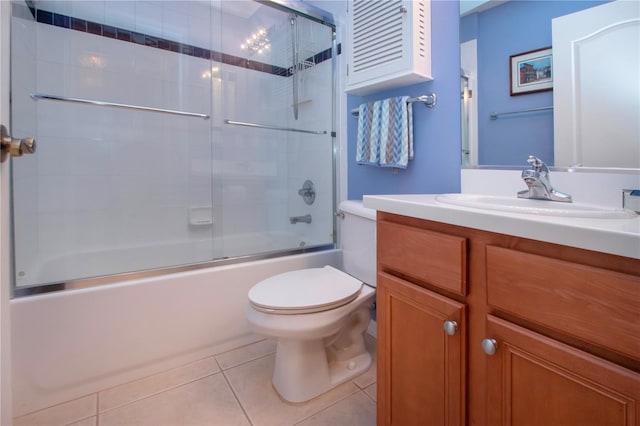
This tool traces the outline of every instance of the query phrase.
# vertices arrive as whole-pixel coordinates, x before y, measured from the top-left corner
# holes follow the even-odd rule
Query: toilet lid
[[[333,309],[348,303],[356,298],[361,290],[363,283],[347,274],[329,266],[321,268],[306,269],[282,273],[266,279],[256,284],[249,292],[248,296],[251,303],[258,310],[272,313],[289,314],[310,313]]]

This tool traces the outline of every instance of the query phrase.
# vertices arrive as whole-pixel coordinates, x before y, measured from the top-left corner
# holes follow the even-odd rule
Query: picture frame
[[[553,90],[553,68],[552,47],[548,47],[516,54],[510,56],[510,95],[514,96],[539,92],[548,91]]]

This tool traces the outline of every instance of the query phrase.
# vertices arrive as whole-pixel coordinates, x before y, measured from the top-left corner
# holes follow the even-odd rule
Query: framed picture
[[[546,48],[525,52],[510,56],[510,95],[513,96],[525,94],[552,90],[553,86],[553,71],[552,48]]]

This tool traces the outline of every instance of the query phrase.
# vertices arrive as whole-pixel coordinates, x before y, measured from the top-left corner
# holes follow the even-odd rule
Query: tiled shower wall
[[[38,153],[15,163],[16,237],[18,285],[31,285],[33,279],[43,279],[39,264],[57,258],[68,258],[76,253],[135,247],[167,246],[188,243],[188,247],[165,253],[164,259],[141,256],[140,269],[201,261],[228,255],[223,246],[237,234],[294,233],[307,243],[332,241],[331,137],[235,127],[223,124],[223,118],[331,132],[331,60],[301,72],[300,119],[292,119],[291,77],[265,72],[44,23],[36,23],[22,2],[15,2],[13,23],[12,114],[14,134],[37,136]],[[188,2],[42,2],[37,7],[65,16],[71,16],[119,28],[191,46],[244,56],[238,44],[259,25],[280,25],[286,30],[286,15],[271,10],[248,19],[229,14],[220,15],[220,3]],[[34,101],[28,96],[34,92],[210,114],[210,120],[56,102]],[[272,56],[260,62],[281,66],[290,53],[289,37],[285,32],[273,38]],[[306,179],[313,179],[319,195],[315,204],[307,207],[296,193]],[[199,207],[212,208],[211,225],[189,224],[189,211]],[[288,216],[312,213],[313,225],[290,225]],[[258,4],[251,2],[229,2],[231,8],[243,4],[247,14]],[[331,41],[319,41],[319,32],[303,28],[327,48]]]

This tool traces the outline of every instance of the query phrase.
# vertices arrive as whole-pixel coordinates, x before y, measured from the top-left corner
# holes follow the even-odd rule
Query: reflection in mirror
[[[550,91],[524,93],[517,96],[511,95],[510,64],[509,57],[552,46],[552,19],[595,7],[609,2],[596,0],[582,1],[566,0],[552,1],[517,0],[484,2],[461,0],[460,38],[461,42],[461,107],[464,111],[462,129],[465,134],[463,149],[471,151],[463,156],[468,165],[526,166],[526,160],[531,153],[544,160],[547,164],[563,167],[571,166],[571,162],[561,164],[555,161],[554,144],[554,115],[559,111],[554,111],[554,93]],[[609,137],[604,143],[609,146],[609,152],[615,152],[616,137]],[[591,167],[629,167],[612,162],[604,165],[587,164]],[[610,97],[602,102],[603,109],[616,100]],[[568,138],[556,138],[555,144],[569,143]],[[629,126],[639,127],[637,117],[629,121]],[[636,99],[634,108],[638,108],[638,92],[628,96]],[[492,120],[491,113],[509,113]],[[592,90],[583,81],[583,89]]]

